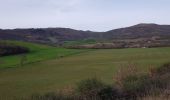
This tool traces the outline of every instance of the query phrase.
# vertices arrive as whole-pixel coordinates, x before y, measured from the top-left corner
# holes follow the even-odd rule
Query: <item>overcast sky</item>
[[[104,31],[105,31],[117,28],[124,27],[140,23],[149,23],[166,24],[170,24],[170,0],[0,0],[0,28],[34,28],[57,27],[61,27],[72,28],[81,30]]]

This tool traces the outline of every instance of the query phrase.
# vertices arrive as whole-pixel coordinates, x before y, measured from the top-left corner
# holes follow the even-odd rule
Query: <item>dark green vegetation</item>
[[[11,55],[22,54],[30,52],[29,51],[29,49],[25,47],[18,46],[13,44],[11,44],[4,42],[0,42],[0,56],[6,56]]]
[[[143,49],[139,48],[133,49],[132,48],[126,49],[111,49],[89,50],[79,50],[69,49],[57,48],[48,46],[29,43],[13,42],[14,43],[30,48],[31,52],[27,54],[27,59],[26,63],[22,67],[18,66],[20,63],[20,59],[21,59],[19,55],[13,56],[1,57],[1,61],[0,80],[0,97],[10,99],[14,97],[12,96],[20,97],[24,96],[28,96],[35,93],[39,93],[54,92],[61,88],[74,87],[75,83],[83,79],[90,78],[95,76],[99,78],[103,81],[108,84],[112,84],[113,80],[111,80],[120,67],[128,64],[132,62],[140,69],[143,71],[147,71],[149,67],[153,67],[151,66],[157,67],[164,63],[169,62],[170,58],[170,48],[147,48]],[[8,68],[12,66],[14,68]],[[37,63],[30,63],[35,62]]]

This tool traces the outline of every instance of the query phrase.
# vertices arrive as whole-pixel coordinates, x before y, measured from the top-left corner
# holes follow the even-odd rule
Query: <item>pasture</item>
[[[25,42],[13,41],[0,41],[0,43],[4,43],[2,42],[12,45],[16,45],[25,47],[29,48],[30,52],[25,54],[26,58],[25,64],[26,62],[26,64],[38,62],[51,59],[56,59],[62,57],[68,56],[74,54],[75,54],[86,51],[88,50],[78,50],[59,48],[54,47],[50,46],[37,44]],[[20,67],[20,62],[22,58],[23,55],[22,54],[20,55],[14,55],[10,56],[0,57],[0,70],[2,69],[9,68]]]
[[[109,49],[87,50],[76,50],[64,49],[46,46],[42,45],[40,46],[35,44],[31,44],[32,52],[28,56],[29,62],[35,62],[33,63],[28,63],[21,67],[17,66],[18,62],[17,58],[20,59],[16,56],[10,56],[0,58],[7,62],[1,65],[0,76],[0,97],[4,99],[5,98],[8,100],[12,99],[14,97],[22,97],[29,96],[33,94],[38,93],[54,92],[61,88],[65,88],[74,86],[78,82],[83,79],[92,77],[96,77],[100,79],[109,84],[113,84],[112,78],[121,66],[126,67],[127,64],[132,63],[139,67],[140,70],[146,71],[150,67],[157,67],[162,64],[170,61],[170,48],[140,48],[118,49]],[[59,58],[59,54],[65,55],[65,57]],[[10,66],[14,66],[11,69]]]

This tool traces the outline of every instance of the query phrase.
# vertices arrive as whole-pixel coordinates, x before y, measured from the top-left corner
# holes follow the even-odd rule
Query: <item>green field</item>
[[[142,71],[147,71],[148,67],[156,67],[162,64],[170,61],[170,48],[147,48],[145,49],[141,48],[131,49],[133,48],[125,49],[115,49],[81,50],[76,50],[64,49],[35,44],[25,43],[24,45],[29,46],[27,47],[32,48],[32,52],[28,56],[29,62],[36,62],[34,63],[30,63],[25,65],[21,67],[17,66],[18,62],[18,56],[1,57],[2,60],[7,62],[1,65],[0,76],[0,100],[5,98],[10,99],[14,96],[18,97],[27,96],[36,93],[54,92],[58,89],[67,87],[72,86],[77,82],[83,79],[93,77],[97,77],[104,81],[104,82],[112,84],[113,82],[112,78],[117,70],[122,66],[126,67],[127,64],[132,63],[137,65]],[[65,55],[65,57],[59,58],[59,55]],[[14,66],[13,68],[9,68],[10,66]]]
[[[52,59],[56,59],[58,58],[67,56],[75,54],[86,51],[88,50],[80,50],[70,49],[58,48],[50,46],[43,45],[30,43],[26,42],[10,41],[0,41],[1,42],[7,43],[13,45],[17,45],[26,47],[30,49],[30,53],[26,54],[26,59],[25,63],[33,63],[46,60]],[[0,70],[5,68],[9,68],[20,67],[20,63],[22,56],[23,55],[14,55],[16,56],[12,56],[0,57]]]
[[[97,43],[97,41],[93,39],[84,39],[84,40],[70,41],[65,41],[63,45],[66,46],[80,45],[89,44],[93,44]]]

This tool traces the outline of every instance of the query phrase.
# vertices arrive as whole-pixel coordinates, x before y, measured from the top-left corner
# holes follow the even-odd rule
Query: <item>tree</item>
[[[20,65],[22,66],[26,63],[27,59],[27,55],[25,54],[21,54]]]
[[[1,58],[0,61],[0,65],[4,63],[3,62]]]

